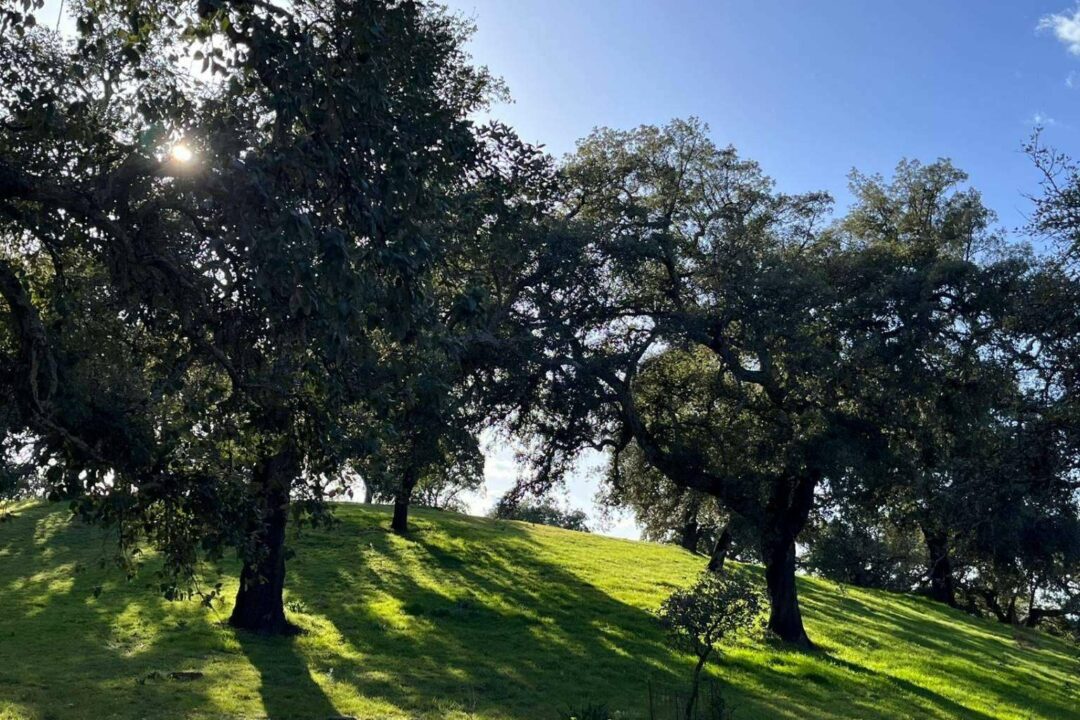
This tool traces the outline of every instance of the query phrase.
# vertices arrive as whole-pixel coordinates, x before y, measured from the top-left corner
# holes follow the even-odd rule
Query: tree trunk
[[[700,502],[696,494],[691,494],[686,503],[682,515],[682,521],[679,533],[679,545],[692,553],[697,553],[702,533],[697,517],[700,506]],[[688,494],[694,491],[683,491]]]
[[[696,553],[700,542],[701,534],[701,530],[695,518],[684,523],[681,529],[679,537],[679,545],[683,548],[692,553]]]
[[[930,584],[930,596],[933,600],[944,603],[952,607],[957,607],[952,565],[948,550],[947,534],[943,533],[927,532],[924,527],[923,532],[928,552],[928,560]]]
[[[1011,613],[1014,612],[1015,602],[1015,596],[1010,605],[1008,611],[1002,608],[995,592],[988,588],[984,588],[978,591],[982,595],[987,606],[995,616],[1000,623],[1011,623]]]
[[[764,551],[766,566],[766,581],[770,602],[770,613],[767,627],[782,640],[800,647],[808,648],[813,647],[804,629],[798,602],[795,571],[796,559],[794,538],[785,533],[776,533],[777,537],[766,541]]]
[[[795,541],[808,519],[818,478],[815,474],[795,481],[778,485],[766,509],[766,516],[762,539],[762,547],[766,568],[766,580],[770,603],[769,629],[783,641],[804,648],[813,648],[812,644],[805,631],[798,602],[796,580],[796,552]]]
[[[717,574],[722,574],[727,555],[730,549],[732,542],[732,535],[730,529],[730,523],[724,527],[715,544],[708,565],[708,570]]]
[[[287,448],[263,462],[256,472],[255,483],[261,495],[262,506],[260,524],[254,531],[254,547],[250,548],[244,561],[236,601],[228,623],[235,628],[268,634],[294,634],[298,629],[285,619],[283,593],[285,577],[285,535],[291,484],[300,467],[293,448]]]
[[[407,468],[403,474],[401,484],[395,496],[393,517],[391,524],[392,532],[401,535],[408,533],[408,513],[412,492],[419,476],[413,468]]]

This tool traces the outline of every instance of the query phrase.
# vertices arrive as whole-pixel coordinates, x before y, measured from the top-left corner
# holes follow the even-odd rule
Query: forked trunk
[[[236,601],[229,622],[232,627],[267,634],[293,634],[298,630],[285,619],[283,599],[285,576],[285,537],[291,484],[299,469],[294,449],[287,448],[263,462],[256,472],[255,483],[263,504],[259,526],[254,530],[255,544],[249,549],[243,565]]]

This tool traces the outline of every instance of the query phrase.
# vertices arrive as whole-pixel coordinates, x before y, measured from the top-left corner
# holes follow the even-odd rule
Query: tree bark
[[[770,613],[767,627],[784,642],[808,649],[814,647],[804,629],[798,602],[796,579],[796,552],[795,541],[808,519],[817,482],[817,476],[810,476],[793,483],[786,483],[777,487],[772,498],[768,504],[762,538],[762,550],[766,567],[766,581],[770,602]]]
[[[722,574],[727,555],[730,550],[732,542],[732,536],[730,528],[730,524],[727,524],[722,530],[713,548],[708,565],[708,570],[717,574]]]
[[[408,532],[408,514],[412,493],[418,479],[418,473],[412,468],[407,468],[402,477],[402,481],[395,496],[393,516],[390,529],[396,534],[403,535]]]
[[[1010,623],[1015,606],[1015,596],[1010,603],[1008,610],[1002,608],[995,592],[988,588],[982,588],[977,591],[981,594],[987,606],[1000,623]]]
[[[767,627],[782,640],[800,647],[811,648],[812,644],[805,631],[798,602],[795,571],[796,561],[794,538],[786,534],[776,533],[781,536],[766,542],[764,550],[766,565],[766,581],[770,602],[770,613]]]
[[[256,470],[255,483],[261,495],[262,509],[259,523],[254,532],[254,547],[249,549],[243,565],[236,601],[229,622],[232,627],[255,632],[278,635],[296,634],[297,628],[285,618],[283,599],[285,576],[285,537],[291,484],[299,470],[299,463],[293,448],[288,447],[264,461]]]
[[[689,520],[683,524],[680,531],[679,538],[679,545],[686,550],[692,553],[697,553],[701,537],[701,530],[696,520]]]
[[[923,532],[928,552],[928,564],[930,583],[930,596],[933,600],[944,603],[952,607],[957,607],[953,571],[949,554],[947,534],[939,532],[929,532],[923,527]]]

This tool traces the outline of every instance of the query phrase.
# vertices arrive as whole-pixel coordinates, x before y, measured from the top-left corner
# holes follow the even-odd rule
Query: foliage
[[[809,571],[843,584],[901,592],[909,592],[922,586],[926,570],[925,551],[922,537],[915,528],[900,526],[886,518],[874,518],[855,510],[846,509],[826,519],[822,518],[812,523],[807,532],[807,550],[802,562]]]
[[[501,497],[490,513],[491,518],[506,520],[515,520],[545,525],[582,532],[589,532],[588,517],[585,511],[561,507],[552,497],[518,499],[511,495]]]
[[[847,521],[859,523],[886,508],[890,523],[903,532],[920,532],[926,546],[928,590],[935,599],[955,605],[958,587],[966,593],[972,610],[984,602],[1003,620],[1016,621],[1015,600],[1021,593],[1029,596],[1021,605],[1033,606],[1039,586],[1075,578],[1075,526],[1080,520],[1072,475],[1076,466],[1075,384],[1073,365],[1080,326],[1071,297],[1077,285],[1053,263],[1038,262],[1023,246],[1007,246],[989,229],[992,216],[973,190],[960,187],[967,177],[946,163],[924,166],[905,162],[892,182],[855,175],[852,183],[858,202],[838,229],[848,243],[864,249],[847,273],[873,283],[868,287],[896,312],[897,325],[879,331],[891,346],[883,354],[902,369],[903,386],[891,385],[888,394],[870,394],[880,424],[888,430],[889,461],[882,476],[864,465],[830,483],[830,491],[853,511]],[[1058,543],[1052,552],[1036,551],[1030,539],[1053,533]],[[1035,567],[1052,557],[1064,560],[1053,570]]]
[[[1028,228],[1036,234],[1048,237],[1054,241],[1061,260],[1074,269],[1080,266],[1080,168],[1072,158],[1042,143],[1039,132],[1036,132],[1025,145],[1024,149],[1042,175],[1041,194],[1033,198],[1034,208]]]
[[[677,486],[646,462],[638,447],[633,444],[610,456],[606,481],[602,486],[598,498],[601,505],[609,509],[627,509],[632,512],[644,540],[675,543],[692,552],[710,553],[722,529],[729,520],[724,511],[713,498],[700,492]]]
[[[485,70],[472,65],[462,49],[470,27],[435,4],[378,0],[333,4],[302,1],[283,6],[226,0],[76,3],[78,37],[68,42],[4,0],[0,44],[0,289],[3,299],[3,387],[17,414],[3,417],[3,437],[29,435],[51,493],[74,499],[81,516],[115,525],[127,547],[146,537],[165,554],[163,583],[171,596],[187,592],[196,560],[236,549],[247,561],[233,622],[260,630],[287,631],[281,600],[288,514],[317,522],[327,519],[327,499],[346,489],[346,463],[392,450],[396,439],[424,436],[429,417],[466,434],[469,427],[453,414],[459,352],[446,349],[487,326],[455,313],[437,318],[459,335],[435,331],[434,313],[475,302],[469,272],[445,280],[448,258],[470,257],[489,235],[533,247],[520,232],[533,211],[508,186],[538,182],[547,161],[497,125],[479,129],[471,117],[502,89]]]
[[[1005,521],[1021,516],[1008,509],[1026,501],[1067,518],[1075,423],[1054,420],[1053,458],[1024,469],[1010,486],[989,462],[1016,453],[979,451],[988,447],[1018,447],[1015,437],[1037,438],[1045,417],[1075,418],[1072,366],[1077,336],[1063,287],[1042,324],[1023,309],[1032,293],[1043,295],[1060,283],[1024,247],[1006,247],[979,195],[949,161],[900,163],[891,179],[853,174],[854,207],[840,222],[820,228],[829,203],[821,194],[790,196],[777,193],[758,166],[712,144],[700,123],[680,122],[628,131],[599,130],[582,142],[564,169],[570,185],[571,213],[581,229],[568,291],[551,310],[575,331],[560,341],[559,371],[551,373],[543,407],[520,424],[540,438],[534,458],[539,480],[562,471],[580,447],[606,448],[652,467],[652,474],[638,474],[678,512],[686,491],[705,493],[752,528],[767,571],[771,628],[786,641],[808,646],[795,593],[795,543],[824,492],[872,508],[886,507],[906,533],[917,527],[926,542],[929,589],[938,600],[955,601],[955,541],[991,510]],[[664,492],[661,477],[679,491]]]
[[[697,659],[692,681],[690,695],[685,708],[685,720],[694,719],[702,671],[709,658],[718,651],[720,645],[733,639],[737,634],[750,630],[762,617],[765,601],[761,592],[745,574],[729,572],[721,574],[705,571],[690,588],[676,591],[663,602],[657,613],[674,646],[694,654]]]
[[[699,660],[706,659],[724,643],[733,640],[738,634],[752,630],[756,622],[760,621],[765,602],[761,591],[747,574],[736,572],[721,574],[705,572],[689,588],[676,591],[663,602],[658,612],[661,623],[675,646],[696,656]]]

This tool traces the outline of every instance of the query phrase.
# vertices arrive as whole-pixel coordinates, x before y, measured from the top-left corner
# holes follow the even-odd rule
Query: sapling
[[[661,623],[668,632],[671,644],[679,649],[691,652],[697,656],[689,698],[686,707],[686,720],[692,720],[698,696],[702,671],[710,657],[718,653],[720,645],[731,640],[738,634],[751,628],[761,620],[764,603],[764,597],[747,573],[726,573],[722,575],[707,571],[701,574],[692,586],[676,591],[663,602],[658,612]]]

